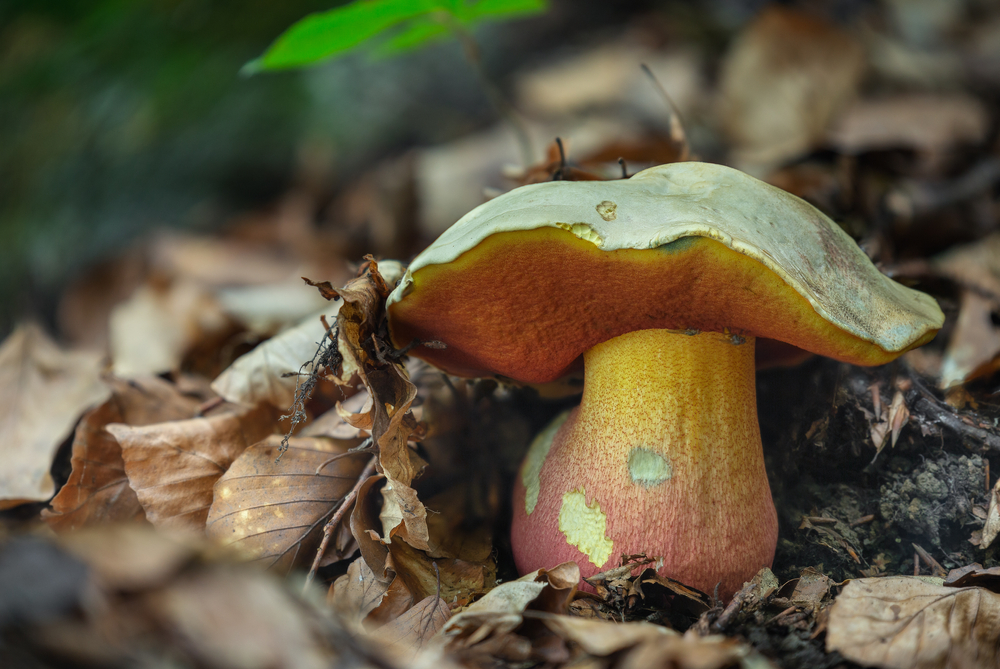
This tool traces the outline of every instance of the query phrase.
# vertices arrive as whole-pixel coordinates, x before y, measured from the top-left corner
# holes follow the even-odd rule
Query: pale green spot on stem
[[[636,447],[629,454],[627,463],[630,476],[634,483],[647,487],[651,487],[669,480],[672,476],[672,465],[662,456],[646,448]]]
[[[563,502],[558,516],[559,529],[566,537],[568,543],[576,547],[587,556],[595,566],[600,567],[604,565],[612,554],[613,542],[606,537],[606,516],[601,510],[599,502],[595,499],[591,507],[587,505],[583,487],[576,490],[567,492],[563,496]]]
[[[543,429],[534,439],[525,458],[521,468],[521,478],[525,491],[525,508],[528,515],[532,513],[537,503],[540,490],[540,475],[554,438],[559,429],[569,416],[571,409],[560,414]]]

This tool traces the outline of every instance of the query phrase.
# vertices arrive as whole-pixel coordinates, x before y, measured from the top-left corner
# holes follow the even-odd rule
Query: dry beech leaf
[[[56,531],[73,530],[94,524],[144,518],[143,510],[134,491],[129,487],[120,445],[105,426],[111,423],[123,423],[134,426],[193,417],[199,405],[199,400],[181,394],[175,385],[157,377],[146,377],[128,381],[113,377],[106,380],[112,390],[112,398],[83,417],[76,430],[72,450],[70,478],[51,502],[52,511],[44,510],[41,517]]]
[[[362,438],[367,436],[367,432],[351,425],[345,417],[345,413],[349,417],[363,411],[370,398],[366,391],[362,391],[337,404],[334,408],[327,411],[319,416],[303,428],[299,435],[313,437],[326,437],[343,440]]]
[[[381,604],[389,588],[390,581],[378,578],[363,558],[358,558],[349,565],[347,573],[336,579],[329,592],[328,602],[345,623],[359,626],[372,611]]]
[[[398,649],[419,649],[442,628],[449,618],[451,613],[447,603],[438,596],[428,596],[401,615],[390,622],[378,628],[372,635],[381,644]]]
[[[938,153],[962,144],[978,144],[984,140],[990,124],[988,111],[978,99],[965,95],[918,95],[906,94],[883,99],[857,101],[848,108],[829,133],[829,140],[840,152],[851,153],[898,148],[912,148],[927,154]]]
[[[865,65],[863,49],[854,39],[834,26],[807,14],[773,5],[763,11],[736,39],[722,63],[720,89],[720,112],[724,128],[731,139],[741,160],[753,164],[773,165],[809,151],[823,140],[831,120],[852,97],[861,79]]]
[[[382,476],[374,476],[361,486],[351,518],[351,529],[358,542],[363,557],[377,577],[393,584],[383,608],[403,611],[413,603],[433,594],[440,594],[450,605],[454,603],[462,604],[470,600],[473,595],[489,590],[495,580],[495,568],[488,554],[482,562],[446,557],[431,558],[426,551],[416,548],[396,536],[386,545],[375,530],[378,526],[379,488],[387,482]],[[384,620],[390,619],[380,612],[378,617]],[[436,536],[432,542],[438,544]]]
[[[332,662],[330,649],[325,648],[319,635],[313,632],[313,614],[275,579],[266,574],[229,565],[220,565],[182,576],[162,591],[147,595],[148,602],[157,617],[197,661],[197,666],[249,669],[326,669]]]
[[[996,593],[1000,593],[1000,566],[993,567],[984,569],[980,563],[973,563],[964,567],[950,570],[943,584],[949,587],[979,586]]]
[[[956,247],[934,258],[932,262],[936,271],[960,284],[961,290],[959,314],[942,361],[940,387],[946,388],[995,372],[1000,366],[1000,331],[992,321],[991,315],[1000,305],[1000,234],[995,233],[975,242]]]
[[[516,580],[498,585],[481,598],[450,619],[441,631],[441,635],[448,645],[454,648],[471,646],[494,634],[507,634],[522,623],[522,614],[529,605],[544,598],[548,606],[535,607],[544,612],[563,614],[579,580],[579,567],[574,563],[566,563],[549,570],[539,569]],[[569,591],[564,595],[545,597],[547,591],[555,590]],[[575,573],[576,581],[571,581]]]
[[[214,298],[203,288],[192,281],[178,281],[167,287],[157,287],[149,284],[142,286],[125,302],[117,306],[111,313],[109,335],[114,372],[121,376],[162,373],[178,368],[185,354],[200,340],[224,330],[231,323]]]
[[[69,552],[84,561],[98,578],[102,587],[118,591],[133,591],[158,587],[166,582],[197,555],[200,547],[157,531],[147,524],[130,523],[93,527],[60,535],[59,544]]]
[[[247,447],[274,432],[278,425],[275,410],[265,404],[255,408],[231,405],[227,410],[210,417],[160,423],[138,427],[112,423],[106,428],[121,444],[126,473],[131,487],[136,493],[149,521],[159,527],[203,531],[212,499],[214,484]]]
[[[240,548],[246,557],[283,572],[312,561],[323,531],[323,526],[334,510],[338,501],[351,490],[371,456],[366,453],[344,455],[349,449],[358,445],[361,440],[339,441],[323,438],[292,437],[288,449],[276,463],[282,439],[280,435],[272,435],[243,452],[215,484],[213,502],[207,518],[206,532],[211,537]],[[338,551],[328,551],[327,556],[331,561],[342,558]]]
[[[540,617],[546,626],[565,640],[574,642],[590,655],[603,657],[650,640],[655,640],[665,636],[679,636],[677,632],[662,626],[646,622],[621,623],[559,615],[547,614]]]
[[[403,366],[383,357],[393,349],[384,334],[385,304],[390,288],[380,273],[378,264],[371,260],[363,275],[352,281],[344,288],[336,291],[344,301],[337,318],[339,351],[343,357],[341,380],[345,383],[356,371],[374,401],[363,424],[368,425],[379,451],[379,470],[388,480],[383,488],[382,537],[388,541],[395,535],[416,548],[427,550],[428,531],[426,524],[426,510],[410,485],[426,464],[407,444],[418,426],[409,408],[418,394],[415,385],[411,383]],[[361,428],[359,421],[348,419],[350,424]]]
[[[1000,595],[978,587],[952,588],[917,577],[887,577],[850,580],[829,611],[827,651],[838,651],[848,659],[862,664],[890,669],[996,668],[1000,664],[1000,650],[997,645],[997,631],[1000,627]]]
[[[20,325],[0,346],[0,448],[0,510],[25,503],[48,500],[56,490],[49,472],[56,451],[85,410],[104,401],[110,392],[100,379],[101,356],[93,353],[70,351],[59,348],[37,325]]]
[[[659,638],[641,644],[627,654],[617,667],[622,669],[774,669],[774,665],[750,647],[732,638],[717,636],[700,637],[691,632],[682,635],[664,635]]]
[[[321,315],[334,316],[340,305],[332,305],[304,319],[297,325],[264,342],[235,361],[212,382],[212,389],[229,402],[254,405],[265,401],[276,407],[285,408],[292,405],[295,391],[300,381],[297,375],[300,371],[312,371],[302,366],[313,359],[320,342],[326,337],[326,330],[320,319]]]
[[[979,545],[980,549],[984,550],[989,547],[1000,533],[1000,480],[998,480],[990,493],[987,513],[982,533],[981,543]]]

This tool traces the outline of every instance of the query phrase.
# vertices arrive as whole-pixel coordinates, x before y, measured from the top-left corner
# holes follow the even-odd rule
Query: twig
[[[921,560],[931,569],[933,576],[943,577],[947,575],[947,572],[940,563],[939,563],[924,549],[920,546],[914,543],[912,545]]]
[[[622,172],[622,179],[629,179],[629,174],[628,174],[626,162],[623,157],[619,157],[618,162],[621,168]]]
[[[362,443],[346,452],[335,455],[321,463],[315,470],[315,475],[320,475],[321,471],[328,465],[342,458],[364,453],[374,453],[375,451],[372,447],[372,438],[368,436]]]
[[[850,523],[851,528],[866,524],[872,522],[875,517],[873,513],[868,515],[862,516]]]
[[[558,169],[552,173],[551,180],[554,181],[559,181],[564,179],[564,173],[566,166],[566,159],[564,145],[560,137],[556,137],[555,142],[557,146],[560,158],[560,164]]]
[[[683,119],[677,107],[666,90],[658,80],[647,65],[643,63],[640,67],[649,78],[656,89],[664,99],[668,107],[670,114],[670,139],[680,146],[680,154],[677,162],[687,161],[690,156],[690,146],[683,125]]]
[[[534,152],[529,133],[512,106],[486,72],[478,44],[470,32],[447,11],[435,12],[435,17],[450,30],[460,43],[467,59],[472,66],[491,104],[499,115],[509,124],[517,139],[521,154],[522,164],[526,168],[534,163]]]
[[[1000,436],[988,431],[966,423],[958,416],[949,410],[941,408],[932,401],[925,396],[916,402],[915,408],[927,414],[937,422],[964,436],[967,436],[982,442],[985,447],[991,450],[1000,451]]]
[[[304,587],[304,591],[308,589],[314,579],[333,532],[342,520],[347,510],[356,498],[361,487],[374,473],[378,458],[373,456],[359,476],[358,480],[350,492],[341,499],[335,512],[323,529],[323,538],[313,562],[308,573]]]

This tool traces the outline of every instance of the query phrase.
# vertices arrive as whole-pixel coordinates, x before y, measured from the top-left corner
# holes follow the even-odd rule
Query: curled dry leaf
[[[232,406],[214,416],[135,427],[113,423],[106,427],[121,445],[124,463],[130,486],[136,493],[148,520],[158,527],[203,531],[212,500],[214,484],[245,449],[275,431],[278,425],[276,411],[265,404],[255,408]]]
[[[375,528],[379,527],[380,488],[387,480],[381,475],[372,477],[360,488],[355,506],[351,516],[351,529],[358,542],[362,556],[377,578],[392,585],[378,615],[382,620],[389,620],[383,614],[390,609],[400,612],[428,596],[440,594],[451,606],[466,604],[474,595],[487,591],[493,584],[495,577],[495,567],[489,554],[479,561],[449,557],[432,558],[428,552],[417,548],[396,536],[386,543],[381,539]],[[435,536],[430,538],[433,545],[441,545],[440,537]]]
[[[59,348],[37,325],[22,325],[17,328],[0,347],[0,453],[0,510],[25,503],[50,499],[56,489],[49,472],[55,452],[70,433],[79,417],[87,408],[102,403],[110,392],[100,379],[100,356],[93,353],[70,351]]]
[[[980,548],[984,550],[988,548],[1000,533],[1000,480],[998,480],[991,491],[989,498],[989,502],[980,544]]]
[[[894,669],[992,668],[1000,665],[1000,650],[996,645],[997,631],[1000,627],[1000,595],[978,587],[952,588],[940,585],[940,580],[915,577],[887,577],[852,580],[848,583],[829,611],[827,651],[838,651],[850,660],[866,665]]]
[[[324,315],[335,315],[340,305],[333,305],[306,318],[297,325],[264,342],[235,361],[212,382],[212,389],[229,402],[254,405],[265,401],[276,407],[286,408],[292,405],[296,389],[300,382],[299,372],[307,373],[311,371],[306,365],[315,355],[319,344],[327,334],[320,317]]]
[[[112,376],[106,380],[112,391],[111,399],[86,414],[77,427],[72,448],[71,473],[66,483],[51,502],[52,511],[42,511],[42,518],[55,530],[73,530],[94,524],[144,518],[143,510],[135,493],[129,486],[120,445],[104,427],[112,422],[138,426],[164,421],[179,420],[194,416],[199,404],[198,400],[180,393],[176,386],[158,377],[146,377],[127,381]]]
[[[537,611],[564,614],[579,582],[580,574],[578,564],[570,562],[555,567],[551,570],[540,569],[511,582],[504,583],[492,589],[483,597],[450,619],[441,631],[441,638],[447,647],[454,649],[471,647],[490,637],[507,634],[517,628],[523,621],[523,612],[530,606]]]
[[[410,484],[426,464],[407,445],[419,426],[409,410],[418,391],[401,365],[390,357],[394,350],[385,326],[385,302],[390,290],[373,259],[362,275],[337,292],[344,301],[337,318],[339,350],[343,358],[341,380],[345,382],[356,371],[373,400],[369,416],[364,420],[379,451],[379,470],[386,478],[386,485],[382,487],[383,507],[380,517],[382,521],[382,536],[388,541],[395,535],[416,548],[427,550],[428,532],[426,522],[426,511]],[[348,420],[354,427],[361,427],[360,423]],[[376,564],[369,563],[376,572]]]
[[[272,436],[246,449],[215,484],[213,502],[208,514],[206,531],[209,536],[238,547],[251,559],[283,572],[311,561],[322,535],[323,525],[333,512],[337,504],[353,487],[370,456],[366,453],[347,454],[349,449],[359,444],[361,440],[339,441],[323,438],[290,438],[288,448],[279,462],[275,462],[282,442],[279,435]],[[342,542],[326,553],[329,561],[342,559],[345,546]]]
[[[992,320],[991,314],[1000,307],[1000,234],[994,233],[978,241],[953,248],[933,259],[933,265],[936,271],[961,285],[961,299],[958,317],[942,361],[940,387],[946,388],[995,372],[1000,366],[1000,331]]]
[[[1000,565],[985,569],[978,562],[964,567],[950,570],[943,584],[949,587],[979,586],[1000,594]]]

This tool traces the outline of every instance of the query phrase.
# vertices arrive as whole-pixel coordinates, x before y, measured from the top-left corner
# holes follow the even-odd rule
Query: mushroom
[[[387,302],[390,330],[396,346],[436,339],[445,347],[415,347],[414,354],[453,374],[469,377],[496,375],[531,384],[559,379],[584,358],[584,387],[581,405],[555,419],[532,443],[515,485],[512,545],[521,573],[573,559],[585,577],[616,565],[623,553],[662,558],[661,574],[727,598],[762,567],[772,564],[778,525],[766,475],[756,412],[754,338],[767,338],[853,364],[879,365],[931,340],[944,321],[934,299],[882,276],[848,235],[829,218],[799,198],[728,167],[690,162],[653,167],[622,181],[544,183],[518,188],[469,212],[413,261]]]

